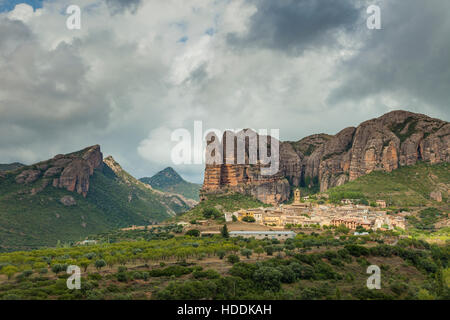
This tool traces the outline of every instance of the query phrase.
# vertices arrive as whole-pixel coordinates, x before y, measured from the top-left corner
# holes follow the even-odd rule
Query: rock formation
[[[205,172],[204,182],[200,197],[202,201],[207,198],[208,194],[216,194],[221,193],[236,192],[253,196],[265,203],[275,204],[285,201],[289,198],[290,192],[289,183],[283,175],[281,170],[273,175],[262,175],[260,170],[268,165],[261,164],[260,151],[258,147],[258,153],[257,162],[252,164],[249,159],[249,138],[246,139],[245,148],[245,163],[238,165],[237,142],[237,138],[234,134],[234,151],[227,154],[226,142],[222,144],[222,164],[207,164]],[[256,134],[258,146],[260,137]],[[225,133],[221,141],[226,141],[224,139],[227,133]]]
[[[72,206],[76,205],[76,203],[75,199],[71,196],[65,196],[61,198],[60,201],[64,206]]]
[[[389,172],[402,166],[413,165],[420,161],[426,161],[432,164],[443,162],[450,162],[450,126],[449,122],[431,118],[425,115],[404,111],[394,111],[377,118],[366,121],[356,127],[351,127],[344,129],[335,135],[318,134],[310,136],[296,142],[280,142],[280,171],[272,177],[262,177],[258,175],[258,166],[229,164],[215,165],[206,165],[205,176],[202,194],[206,197],[208,193],[214,193],[228,191],[235,191],[254,195],[262,201],[267,203],[280,202],[286,200],[290,193],[290,186],[302,186],[311,187],[315,185],[323,192],[332,187],[341,185],[373,171],[379,170]]]
[[[435,201],[440,202],[442,202],[442,193],[438,190],[436,191],[434,191],[430,193],[430,198]]]
[[[29,184],[33,183],[42,177],[47,183],[51,180],[54,187],[64,188],[69,191],[78,193],[86,197],[89,190],[90,177],[96,169],[101,170],[103,163],[103,157],[98,144],[87,148],[81,151],[65,155],[58,155],[51,159],[26,168],[15,177],[15,181],[20,184]]]

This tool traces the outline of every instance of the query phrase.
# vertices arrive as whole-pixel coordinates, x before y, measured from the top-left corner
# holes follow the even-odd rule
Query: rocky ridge
[[[380,117],[363,122],[357,127],[347,127],[335,135],[318,134],[307,137],[295,142],[280,142],[280,171],[272,177],[262,177],[258,175],[259,169],[257,165],[226,165],[207,165],[205,171],[205,178],[202,193],[204,199],[209,193],[238,192],[253,195],[265,203],[280,203],[288,198],[292,187],[320,187],[320,191],[324,192],[332,187],[341,185],[376,170],[390,172],[402,166],[414,165],[419,161],[425,161],[434,164],[444,162],[450,162],[450,124],[446,121],[431,118],[425,115],[400,110],[390,112]]]
[[[31,166],[27,166],[19,169],[18,174],[15,178],[16,183],[21,184],[30,184],[42,178],[44,187],[51,183],[53,187],[62,188],[80,194],[85,198],[89,190],[90,180],[90,176],[94,175],[94,170],[102,170],[103,162],[103,157],[98,144],[84,149],[78,152],[65,155],[57,155],[49,160],[41,162]]]

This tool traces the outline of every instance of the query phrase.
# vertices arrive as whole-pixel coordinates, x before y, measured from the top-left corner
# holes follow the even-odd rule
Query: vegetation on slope
[[[449,285],[450,277],[448,248],[410,239],[400,239],[396,245],[385,245],[383,240],[393,235],[378,232],[362,237],[349,235],[336,229],[334,233],[330,230],[321,235],[315,234],[300,234],[295,238],[282,243],[274,239],[262,240],[220,237],[202,238],[183,236],[165,240],[157,239],[146,241],[136,240],[110,244],[105,243],[89,246],[70,247],[0,254],[0,299],[224,299],[302,299],[306,300],[325,299],[450,299]],[[66,267],[73,264],[80,266],[82,274],[81,290],[69,290],[66,285]],[[379,265],[382,274],[380,290],[370,290],[366,288],[367,267],[372,264]]]
[[[140,181],[149,185],[153,188],[162,191],[171,193],[180,194],[189,199],[197,201],[199,200],[199,190],[202,186],[199,184],[192,183],[185,181],[173,168],[169,167],[159,172],[150,178],[146,177],[139,179]]]
[[[177,220],[182,220],[189,221],[195,219],[205,219],[204,214],[205,210],[210,209],[217,209],[222,212],[232,212],[236,211],[240,209],[245,209],[263,207],[269,207],[269,205],[265,204],[253,197],[237,193],[232,194],[226,194],[208,195],[206,200],[201,201],[200,203],[190,210],[177,217]]]
[[[402,167],[389,173],[386,172],[376,171],[340,186],[332,188],[327,191],[329,195],[348,192],[362,193],[368,199],[372,201],[379,199],[384,199],[388,204],[399,206],[424,206],[437,203],[430,198],[430,193],[436,190],[448,191],[441,194],[443,198],[442,205],[448,205],[448,192],[450,185],[450,167],[449,163],[444,163],[433,165],[423,162],[411,166]]]
[[[0,164],[0,171],[11,171],[22,167],[26,165],[16,162],[15,163],[7,164]]]
[[[189,209],[184,202],[153,190],[133,183],[131,179],[125,180],[114,173],[109,167],[105,165],[103,171],[96,170],[90,180],[90,189],[86,198],[72,192],[48,186],[41,191],[34,194],[30,190],[41,188],[43,181],[39,180],[29,185],[24,185],[15,183],[13,174],[8,174],[5,179],[0,179],[0,251],[7,251],[21,249],[31,249],[43,246],[54,246],[59,241],[77,241],[88,235],[135,224],[141,225],[164,220],[175,214]],[[70,196],[75,200],[76,204],[72,206],[65,206],[59,200],[65,196]]]

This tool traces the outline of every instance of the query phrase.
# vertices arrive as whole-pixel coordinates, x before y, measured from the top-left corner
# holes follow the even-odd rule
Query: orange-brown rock
[[[23,170],[17,177],[16,175],[15,181],[20,184],[26,183],[26,184],[35,182],[40,177],[41,173],[39,170]]]
[[[363,122],[356,128],[351,127],[343,130],[314,148],[312,154],[302,159],[303,173],[300,180],[300,184],[308,185],[309,181],[316,181],[320,186],[320,191],[325,191],[330,188],[356,179],[361,176],[376,170],[390,172],[404,165],[413,165],[420,161],[426,161],[431,163],[450,162],[450,124],[445,121],[431,118],[425,115],[402,111],[394,111],[377,118]]]
[[[258,165],[207,165],[205,171],[205,178],[202,191],[205,195],[211,192],[235,191],[253,195],[265,202],[270,203],[284,201],[289,196],[291,187],[304,186],[308,187],[319,186],[322,192],[332,187],[341,185],[373,171],[383,171],[390,172],[402,166],[413,165],[420,161],[426,161],[432,164],[443,162],[450,162],[450,124],[446,121],[431,118],[425,115],[404,111],[393,111],[380,117],[363,122],[357,127],[350,127],[343,130],[334,136],[323,134],[312,135],[296,142],[280,142],[280,169],[278,173],[271,177],[257,175]]]
[[[80,151],[66,155],[58,155],[51,159],[29,167],[25,167],[23,171],[18,174],[15,179],[17,183],[24,183],[28,184],[33,183],[42,177],[51,179],[52,186],[66,189],[72,192],[76,192],[86,197],[89,190],[90,178],[96,169],[102,169],[103,161],[103,157],[99,146],[96,145]],[[32,193],[37,193],[44,188],[32,188]],[[50,180],[44,179],[45,184],[44,189],[50,183]]]
[[[233,152],[229,154],[226,153],[226,140],[223,140],[227,134],[223,135],[222,142],[225,141],[222,145],[222,160],[223,164],[208,164],[205,169],[204,182],[201,192],[201,199],[206,199],[209,194],[236,192],[253,196],[263,202],[270,204],[275,204],[288,200],[290,190],[289,183],[279,170],[275,175],[262,175],[261,170],[264,166],[259,157],[259,148],[258,150],[257,163],[251,164],[249,160],[249,140],[246,141],[245,154],[245,164],[238,164],[237,157],[237,146],[236,137],[234,137],[235,147]],[[259,136],[257,136],[257,143],[259,143]]]

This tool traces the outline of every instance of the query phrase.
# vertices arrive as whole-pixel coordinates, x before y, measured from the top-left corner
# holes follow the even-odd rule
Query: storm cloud
[[[356,1],[348,0],[335,1],[331,0],[284,0],[280,1],[262,0],[252,1],[258,9],[250,18],[248,31],[243,37],[231,32],[228,36],[229,44],[246,47],[252,46],[269,48],[292,54],[300,54],[305,50],[325,46],[330,47],[337,44],[340,32],[353,32],[364,11],[362,10],[363,6]]]
[[[433,0],[429,1],[411,0],[407,4],[396,1],[382,2],[381,8],[382,12],[383,29],[376,32],[368,32],[363,45],[357,54],[343,64],[339,70],[343,81],[341,85],[330,97],[330,104],[340,100],[354,101],[377,95],[394,95],[399,97],[399,103],[406,108],[412,108],[417,111],[422,107],[439,109],[442,116],[448,115],[450,110],[450,25],[449,21],[450,5],[449,1]]]
[[[82,30],[68,30],[65,26],[67,16],[64,11],[73,1],[42,1],[42,7],[34,8],[24,3],[0,13],[0,163],[17,161],[31,163],[98,143],[105,154],[112,154],[123,167],[138,177],[151,175],[167,166],[173,166],[170,155],[174,143],[169,135],[177,128],[185,128],[192,132],[194,120],[202,120],[204,129],[280,129],[281,140],[298,140],[310,134],[323,132],[333,134],[346,127],[400,108],[449,120],[450,82],[450,4],[443,0],[380,1],[250,0],[211,1],[151,0],[80,0]],[[382,30],[369,30],[366,26],[368,4],[379,4],[381,8]],[[186,178],[201,183],[203,165],[174,166]]]

